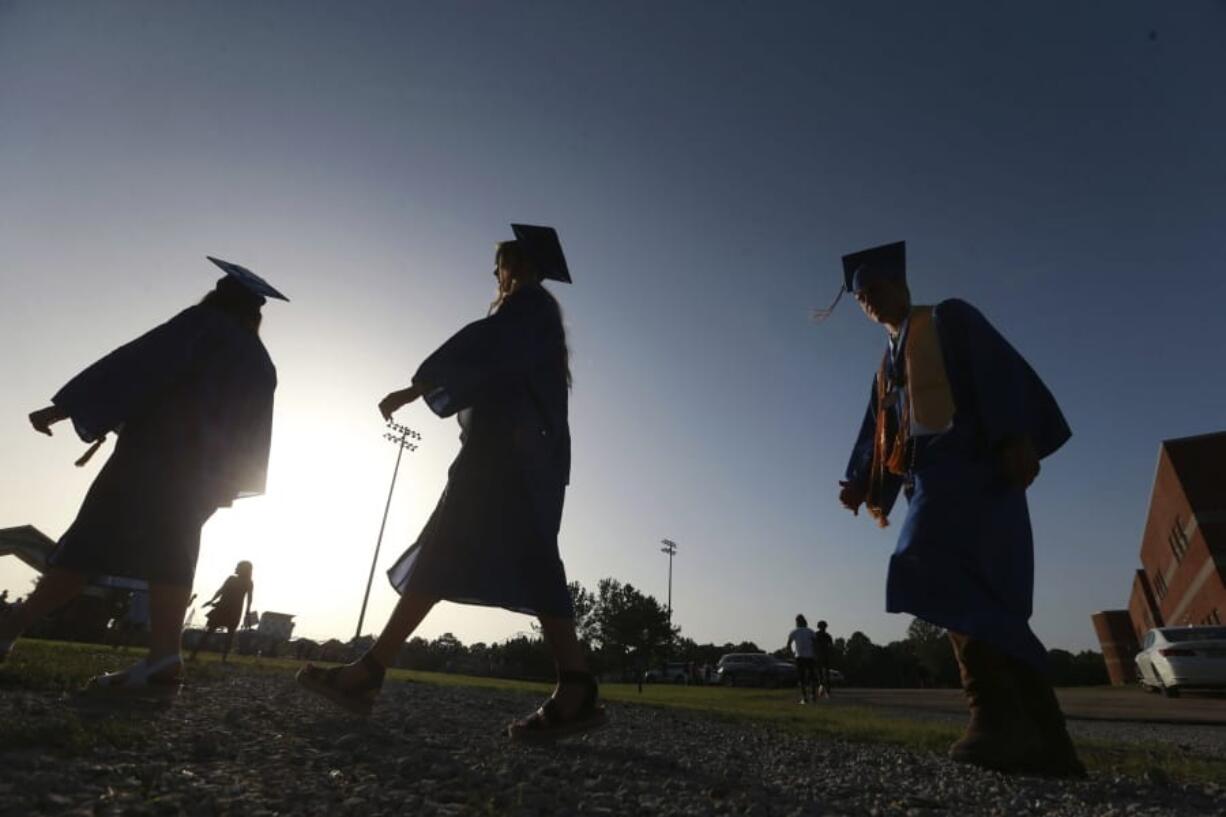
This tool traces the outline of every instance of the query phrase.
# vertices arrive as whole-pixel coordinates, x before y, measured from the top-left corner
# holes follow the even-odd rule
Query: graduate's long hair
[[[506,260],[509,267],[517,273],[527,272],[539,286],[541,279],[524,253],[520,244],[513,240],[498,243],[496,249],[496,263]],[[561,308],[556,298],[549,290],[541,286],[557,316],[561,331],[561,346],[560,351],[567,387],[572,387],[572,376],[570,368],[570,353]],[[489,314],[493,314],[502,306],[509,294],[501,291],[490,307]]]
[[[235,317],[242,326],[258,336],[262,319],[261,308],[263,301],[261,297],[254,294],[228,276],[219,280],[214,290],[207,293],[199,304],[220,310]]]

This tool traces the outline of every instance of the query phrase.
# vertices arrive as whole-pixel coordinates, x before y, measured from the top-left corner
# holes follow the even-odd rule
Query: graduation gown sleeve
[[[876,424],[877,402],[877,392],[875,378],[870,390],[868,405],[845,472],[845,479],[850,483],[866,482],[870,477],[870,473]]]
[[[239,326],[231,317],[208,307],[196,306],[112,352],[77,375],[54,396],[53,402],[70,416],[80,437],[88,443],[136,419],[148,426],[150,411],[173,414],[158,422],[176,424],[183,449],[199,453],[191,460],[199,465],[199,490],[216,506],[228,506],[234,499],[264,493],[269,453],[276,371],[259,337]]]
[[[975,307],[962,300],[950,299],[937,305],[934,313],[946,357],[955,359],[946,363],[965,379],[974,403],[975,415],[988,450],[995,451],[1007,438],[1029,436],[1041,458],[1052,454],[1070,438],[1071,432],[1053,396],[1030,365]]]
[[[431,409],[440,417],[448,417],[479,402],[485,396],[534,368],[551,349],[562,349],[561,326],[547,294],[531,287],[510,298],[497,313],[469,324],[454,335],[424,361],[413,377],[413,382],[431,387],[423,397]]]
[[[110,353],[71,379],[52,399],[53,403],[67,413],[81,439],[89,443],[117,429],[124,421],[149,403],[151,399],[187,375],[194,361],[200,339],[207,332],[207,321],[203,321],[198,307],[194,307]]]
[[[874,376],[871,386],[867,408],[845,472],[845,479],[849,482],[867,484],[871,478],[872,459],[876,429],[877,401],[876,380]],[[876,499],[887,515],[892,509],[902,488],[902,479],[895,474],[884,473]]]

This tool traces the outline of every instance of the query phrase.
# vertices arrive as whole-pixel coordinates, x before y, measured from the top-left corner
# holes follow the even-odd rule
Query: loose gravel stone
[[[1219,785],[1175,785],[1158,772],[1135,779],[1105,777],[1075,782],[1004,776],[952,764],[943,757],[896,747],[835,741],[692,713],[610,703],[608,729],[550,747],[513,744],[502,733],[507,721],[534,709],[540,701],[524,694],[422,684],[389,684],[371,720],[355,719],[298,690],[287,675],[235,672],[193,683],[168,711],[83,715],[52,696],[0,693],[0,718],[20,718],[34,726],[78,717],[135,737],[76,753],[0,748],[0,815],[247,815],[518,815],[723,815],[743,817],[1030,815],[1149,817],[1226,814],[1226,789]]]

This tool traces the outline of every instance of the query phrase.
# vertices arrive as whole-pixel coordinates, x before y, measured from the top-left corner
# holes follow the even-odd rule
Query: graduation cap
[[[828,308],[813,310],[813,320],[821,322],[830,316],[844,293],[853,293],[861,289],[869,278],[877,278],[902,283],[906,282],[905,271],[905,240],[866,249],[842,257],[843,273],[843,283],[837,296]]]
[[[518,244],[528,259],[540,273],[543,278],[568,283],[572,282],[565,257],[555,229],[551,227],[520,224],[511,224]]]
[[[905,283],[905,240],[864,250],[843,256],[844,282],[845,291],[854,293],[859,290],[870,277]]]
[[[223,270],[230,279],[242,285],[246,290],[262,299],[268,297],[288,302],[290,300],[261,277],[243,266],[226,261],[210,256],[205,257]]]

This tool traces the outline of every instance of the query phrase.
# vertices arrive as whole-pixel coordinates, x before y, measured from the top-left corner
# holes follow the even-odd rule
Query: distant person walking
[[[308,665],[297,674],[301,684],[354,712],[368,712],[401,645],[439,600],[500,607],[537,616],[558,668],[554,695],[534,714],[510,724],[507,732],[515,739],[547,739],[588,730],[605,722],[595,677],[588,671],[574,628],[574,611],[557,542],[570,466],[568,411],[569,374],[567,345],[559,304],[541,282],[548,279],[571,282],[558,237],[552,228],[512,224],[517,239],[499,244],[495,255],[498,294],[488,316],[465,327],[425,360],[408,388],[388,395],[379,404],[384,418],[420,397],[440,417],[458,416],[462,447],[450,470],[447,487],[418,540],[393,566],[388,576],[402,597],[373,647],[357,663],[326,670]]]
[[[1023,358],[973,306],[961,300],[947,300],[933,307],[913,305],[905,274],[905,245],[900,242],[844,256],[844,289],[852,293],[870,319],[885,327],[889,344],[871,387],[869,403],[841,488],[840,501],[855,513],[862,504],[883,527],[900,490],[910,504],[890,565],[886,592],[888,612],[907,612],[949,631],[972,716],[965,735],[950,748],[952,759],[1003,771],[1028,771],[1065,776],[1084,776],[1056,697],[1046,677],[1046,650],[1029,627],[1033,597],[1033,546],[1026,491],[1040,471],[1040,460],[1061,448],[1071,433],[1051,393]]]
[[[227,632],[222,653],[222,663],[227,662],[237,630],[244,619],[244,600],[246,612],[249,612],[253,596],[252,563],[244,560],[237,563],[234,574],[228,577],[223,584],[203,606],[212,608],[206,616],[206,629],[197,642],[189,660],[195,660],[200,649],[205,646],[209,638],[217,629],[225,628]]]
[[[20,612],[0,623],[0,656],[33,623],[77,596],[92,575],[138,578],[149,582],[151,632],[148,656],[130,669],[93,678],[92,689],[177,690],[181,677],[180,636],[198,557],[201,527],[218,508],[264,491],[269,450],[276,371],[258,335],[265,297],[285,298],[258,276],[236,265],[210,258],[226,273],[201,302],[85,369],[54,396],[53,404],[29,415],[33,429],[50,436],[52,425],[69,418],[80,439],[97,447],[108,433],[118,433],[117,447],[90,487],[77,517],[48,558],[48,570]]]
[[[818,687],[817,693],[821,697],[829,697],[832,684],[831,673],[831,664],[833,653],[833,639],[827,631],[828,623],[821,619],[817,625],[814,641],[814,656]]]
[[[150,595],[147,590],[131,590],[122,604],[122,613],[114,622],[111,635],[113,639],[112,648],[116,650],[128,647],[143,640],[151,629],[151,608]]]
[[[807,704],[811,691],[813,701],[816,701],[818,692],[815,671],[815,632],[808,627],[804,614],[798,614],[795,618],[795,627],[788,635],[786,647],[792,651],[796,661],[798,672],[798,683],[801,693],[801,704]]]

